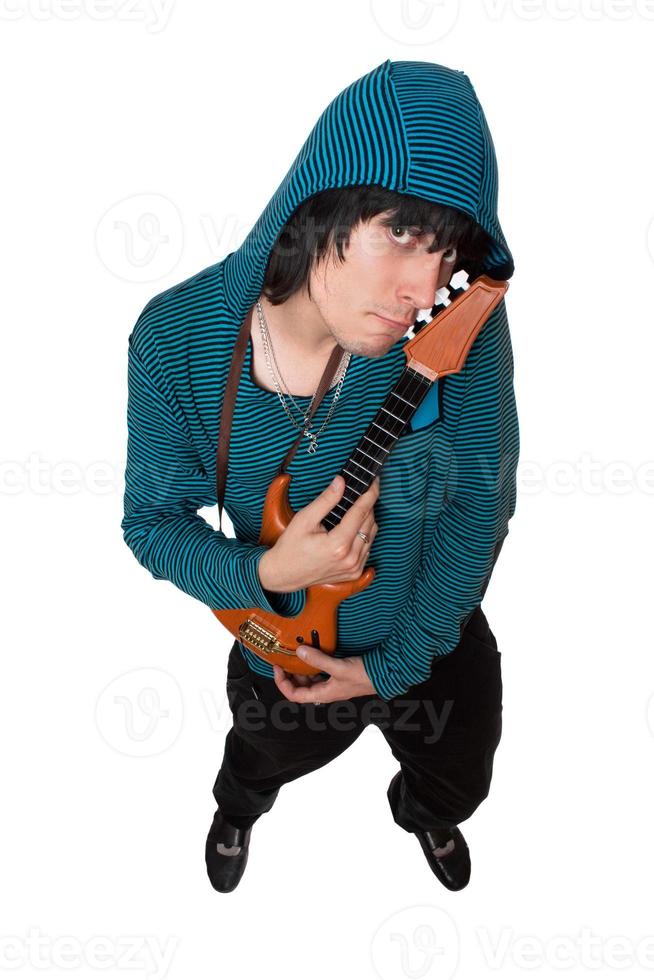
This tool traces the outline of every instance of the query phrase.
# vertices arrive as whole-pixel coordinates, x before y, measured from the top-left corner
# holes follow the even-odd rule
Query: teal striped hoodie
[[[476,219],[494,241],[482,271],[499,280],[511,277],[514,264],[497,216],[497,164],[490,132],[472,84],[465,73],[428,62],[387,60],[345,88],[322,112],[293,163],[242,245],[218,262],[151,298],[139,315],[128,340],[128,439],[122,531],[127,546],[155,579],[165,579],[212,609],[254,607],[291,616],[302,611],[307,592],[269,593],[261,587],[257,565],[266,548],[258,543],[265,494],[296,434],[275,393],[259,387],[252,377],[252,347],[249,341],[234,412],[225,503],[236,537],[215,529],[197,511],[216,504],[216,453],[220,412],[231,355],[240,324],[260,294],[268,256],[283,225],[302,200],[326,188],[369,183],[457,208]],[[361,654],[374,687],[384,701],[400,695],[429,676],[433,658],[448,654],[458,644],[464,624],[483,596],[515,508],[519,434],[513,384],[513,357],[504,299],[475,338],[462,371],[436,381],[383,466],[375,512],[378,529],[367,563],[377,571],[373,584],[338,607],[338,656]],[[313,500],[339,472],[405,366],[404,336],[381,358],[352,355],[337,407],[314,455],[299,448],[290,465],[289,503],[295,512]],[[272,666],[242,647],[251,669],[272,678]],[[332,402],[328,394],[313,419],[318,431]],[[311,398],[295,398],[299,408],[307,409]]]

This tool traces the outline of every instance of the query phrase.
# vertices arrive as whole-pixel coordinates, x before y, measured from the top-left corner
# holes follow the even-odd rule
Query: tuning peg
[[[465,291],[469,288],[470,284],[468,280],[468,272],[462,268],[454,274],[451,279],[449,284],[454,291],[460,289]]]
[[[434,305],[429,309],[420,309],[414,323],[414,330],[419,330],[432,320],[437,315],[439,306],[445,308],[451,304],[452,300],[450,297],[452,293],[458,290],[463,291],[469,289],[468,274],[465,270],[460,270],[453,275],[449,283],[449,289],[446,285],[441,287],[436,291]]]
[[[450,291],[447,287],[443,286],[437,290],[436,295],[436,301],[435,305],[441,305],[445,307],[449,306],[451,302],[450,297]]]

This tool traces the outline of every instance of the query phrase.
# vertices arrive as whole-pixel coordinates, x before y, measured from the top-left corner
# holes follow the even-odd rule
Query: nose
[[[436,291],[447,282],[448,272],[447,263],[442,263],[442,255],[438,253],[427,253],[419,260],[406,263],[398,293],[399,304],[404,306],[410,305],[416,309],[430,309],[434,304]]]

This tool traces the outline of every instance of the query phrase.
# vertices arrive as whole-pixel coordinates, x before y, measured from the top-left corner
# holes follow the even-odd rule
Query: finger
[[[358,533],[359,530],[366,534],[369,538],[369,543],[371,543],[377,532],[377,527],[374,513],[371,512],[362,524],[355,535],[355,539],[362,540]]]
[[[363,524],[354,535],[350,554],[355,558],[359,564],[365,562],[375,539],[377,532],[377,527],[374,520],[374,515],[371,515],[371,519]],[[367,541],[362,537],[359,531],[367,535]]]
[[[311,525],[320,525],[321,519],[329,513],[342,497],[345,487],[345,481],[343,476],[338,474],[330,484],[312,501],[303,509],[308,518]]]
[[[312,680],[310,675],[305,675],[287,672],[288,676],[291,678],[293,682],[299,686],[308,686],[311,684]]]
[[[273,665],[274,680],[277,687],[284,696],[288,699],[293,699],[293,693],[296,688],[290,677],[282,668],[277,665]]]
[[[314,675],[306,676],[308,675],[295,675],[300,676],[307,677],[307,681],[304,686],[312,686],[321,681],[326,679],[323,674],[319,672]]]
[[[335,677],[341,676],[342,670],[338,662],[338,658],[324,653],[320,650],[304,644],[296,648],[296,655],[305,662]]]
[[[360,528],[364,520],[370,515],[374,515],[374,506],[378,497],[379,477],[376,478],[366,492],[357,499],[349,508],[338,524],[328,534],[337,540],[343,538],[349,540],[356,535],[356,531]]]
[[[290,681],[293,687],[299,687],[310,686],[316,682],[316,680],[321,679],[319,674],[313,675],[308,675],[293,673],[277,665],[273,665],[273,672],[277,667],[281,672],[280,679]]]
[[[338,699],[333,696],[334,682],[331,678],[329,680],[325,680],[318,682],[310,687],[291,687],[282,690],[288,700],[303,704],[319,702],[323,703]]]
[[[299,703],[313,703],[317,701],[326,701],[333,700],[331,689],[327,686],[332,679],[317,682],[309,687],[296,685],[283,669],[277,665],[273,665],[274,679],[279,690],[287,700]]]

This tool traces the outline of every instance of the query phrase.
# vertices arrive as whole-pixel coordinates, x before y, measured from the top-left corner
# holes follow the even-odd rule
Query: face
[[[456,249],[450,248],[431,253],[426,252],[434,237],[430,234],[416,234],[419,230],[396,225],[388,227],[384,223],[392,212],[385,212],[353,228],[348,245],[344,249],[345,260],[341,263],[333,250],[323,261],[315,264],[311,274],[311,296],[316,309],[328,329],[343,349],[352,353],[372,357],[382,356],[404,335],[421,310],[433,307],[436,290],[450,282],[457,260]]]

